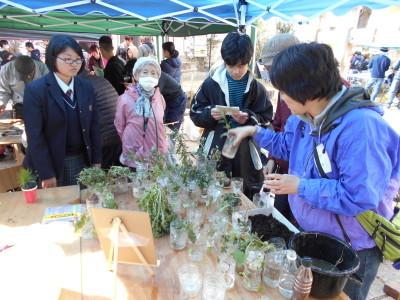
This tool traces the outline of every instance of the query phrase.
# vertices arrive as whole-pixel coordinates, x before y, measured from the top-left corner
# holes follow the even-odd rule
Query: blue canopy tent
[[[0,12],[3,17],[0,20],[0,28],[24,30],[33,30],[109,34],[152,35],[161,35],[180,36],[213,33],[232,31],[236,27],[243,28],[254,23],[259,18],[267,19],[276,16],[288,21],[292,20],[296,16],[304,19],[313,18],[323,13],[330,11],[336,14],[342,14],[357,6],[367,6],[372,9],[377,9],[389,6],[400,6],[400,0],[258,0],[126,0],[80,0],[76,1],[64,0],[0,0]]]
[[[390,6],[400,6],[400,0],[236,0],[79,0],[75,1],[65,0],[0,0],[0,28],[12,30],[78,33],[85,34],[111,34],[161,36],[189,36],[213,33],[224,33],[238,29],[244,32],[247,25],[252,28],[250,35],[254,42],[256,38],[256,30],[251,25],[259,18],[267,19],[274,16],[279,17],[286,21],[311,19],[329,11],[338,14],[343,14],[356,6],[367,6],[372,9],[378,9]],[[157,38],[157,44],[159,44],[161,39]]]

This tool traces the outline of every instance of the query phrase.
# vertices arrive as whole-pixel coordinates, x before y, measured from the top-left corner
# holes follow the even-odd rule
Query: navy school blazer
[[[38,172],[40,180],[44,180],[53,177],[61,180],[63,176],[65,154],[66,150],[67,130],[66,122],[67,114],[64,102],[62,95],[62,91],[57,82],[53,73],[50,73],[45,76],[28,84],[25,89],[24,95],[23,106],[24,117],[28,146],[24,162],[24,166]],[[74,77],[74,98],[77,102],[77,108],[79,112],[82,134],[87,157],[90,164],[101,163],[101,143],[96,102],[92,85],[87,81],[79,77]]]

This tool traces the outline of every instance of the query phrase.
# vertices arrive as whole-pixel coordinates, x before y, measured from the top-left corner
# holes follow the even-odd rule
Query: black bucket
[[[342,291],[346,283],[349,278],[361,284],[360,280],[354,274],[359,268],[360,261],[357,252],[353,250],[349,244],[331,235],[317,232],[301,232],[292,237],[289,243],[289,247],[294,250],[300,258],[309,257],[315,259],[326,261],[336,267],[335,270],[323,269],[312,266],[313,278],[313,282],[310,295],[316,298],[331,298],[338,296]]]

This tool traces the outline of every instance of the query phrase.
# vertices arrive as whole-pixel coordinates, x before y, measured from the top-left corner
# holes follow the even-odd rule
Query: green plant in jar
[[[129,167],[116,166],[112,166],[108,171],[107,175],[107,179],[109,184],[114,184],[119,180],[117,179],[130,178],[132,175],[132,173]]]
[[[175,217],[168,203],[167,195],[158,185],[153,185],[150,189],[146,191],[143,197],[139,199],[139,207],[144,211],[148,213],[150,217],[153,234],[156,238],[162,237],[169,232],[169,227],[171,222]]]
[[[103,169],[95,167],[91,167],[89,168],[85,168],[79,173],[78,182],[88,187],[103,186],[107,183],[107,175],[105,171]]]

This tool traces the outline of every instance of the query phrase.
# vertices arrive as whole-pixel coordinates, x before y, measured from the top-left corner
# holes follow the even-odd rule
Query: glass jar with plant
[[[148,213],[150,217],[152,229],[154,237],[158,238],[163,236],[168,233],[169,233],[171,221],[176,217],[172,210],[168,202],[167,195],[158,185],[155,184],[147,190],[142,197],[138,200],[139,206],[142,210]]]
[[[201,197],[203,200],[204,202],[207,198],[207,190],[211,182],[212,178],[206,169],[197,169],[195,175],[196,181],[200,189]]]
[[[132,174],[131,170],[127,167],[117,166],[112,166],[108,171],[107,176],[107,180],[109,185],[112,186],[112,190],[117,193],[124,193],[128,191],[128,180]]]
[[[96,194],[100,201],[102,207],[109,208],[117,208],[117,207],[113,193],[110,190],[108,184],[107,175],[105,171],[99,168],[94,167],[90,168],[86,168],[81,171],[78,178],[78,182],[82,184],[88,188],[86,192],[85,200],[93,194]]]
[[[252,244],[248,244],[250,245],[246,248],[245,257],[244,270],[242,275],[243,277],[243,285],[247,290],[252,291],[259,291],[261,284],[261,277],[263,268],[264,256],[264,252],[262,248]]]
[[[220,205],[219,210],[225,213],[229,216],[232,216],[233,212],[238,210],[240,206],[241,202],[241,200],[240,195],[239,195],[232,193],[225,193],[222,198],[222,200],[220,203]]]
[[[185,220],[177,218],[170,223],[170,245],[172,249],[177,250],[181,250],[185,248],[187,243],[188,234],[187,227],[187,223]]]

